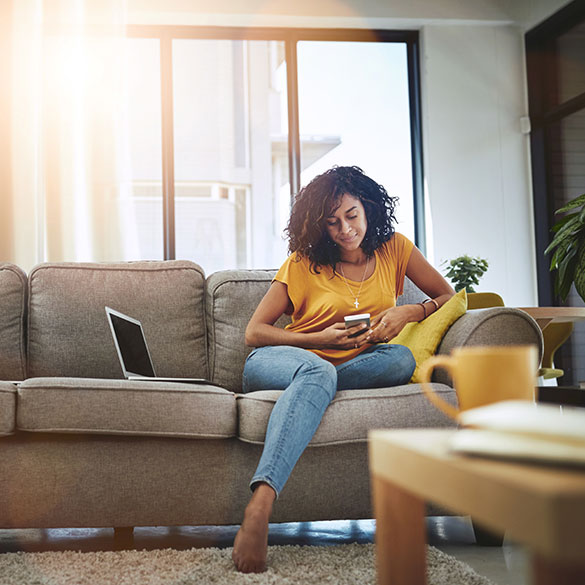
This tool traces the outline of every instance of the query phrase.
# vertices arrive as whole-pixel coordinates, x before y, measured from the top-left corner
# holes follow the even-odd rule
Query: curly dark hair
[[[367,221],[367,231],[360,247],[368,257],[372,256],[375,250],[392,237],[395,231],[394,226],[396,219],[394,213],[398,198],[389,196],[384,187],[370,178],[358,166],[335,166],[310,181],[295,197],[288,224],[285,230],[289,240],[289,252],[307,257],[310,261],[311,270],[318,273],[320,267],[328,265],[332,267],[334,272],[336,263],[340,261],[340,251],[330,238],[325,227],[326,219],[336,207],[344,194],[349,194],[359,199],[364,207]]]

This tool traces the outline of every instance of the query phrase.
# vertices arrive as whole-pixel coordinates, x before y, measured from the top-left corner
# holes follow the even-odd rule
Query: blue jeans
[[[246,361],[243,377],[243,392],[262,390],[284,390],[273,408],[268,424],[262,456],[250,484],[253,489],[259,482],[265,482],[273,488],[278,496],[297,461],[317,430],[326,409],[338,390],[383,387],[405,384],[410,380],[416,365],[410,350],[404,346],[381,344],[372,346],[348,362],[335,366],[308,350],[291,346],[268,346],[257,348],[251,352]]]

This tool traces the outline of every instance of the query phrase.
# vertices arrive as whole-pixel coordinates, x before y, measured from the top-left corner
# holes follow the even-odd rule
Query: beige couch
[[[269,285],[274,271],[236,270],[215,273],[206,278],[200,266],[186,261],[104,264],[43,264],[26,275],[15,265],[0,264],[0,464],[0,528],[238,524],[249,495],[248,483],[259,458],[268,418],[279,391],[239,394],[244,359],[250,350],[244,343],[244,329],[252,312]],[[418,384],[399,387],[338,392],[307,451],[301,458],[274,509],[274,522],[372,518],[367,461],[367,430],[384,427],[444,427],[453,424],[425,400]],[[124,381],[104,312],[105,304],[142,320],[158,374],[168,376],[207,377],[223,387]],[[438,347],[441,354],[463,344],[536,344],[542,352],[542,336],[536,323],[523,312],[507,307],[468,312],[451,327]],[[435,389],[450,401],[456,400],[447,380],[438,378]],[[415,302],[422,294],[409,282],[402,302]]]

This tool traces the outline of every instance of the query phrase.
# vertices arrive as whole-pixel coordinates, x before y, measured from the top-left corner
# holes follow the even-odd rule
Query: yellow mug
[[[423,391],[432,403],[450,417],[457,420],[460,411],[466,410],[505,400],[534,400],[538,359],[537,346],[469,346],[454,349],[450,356],[433,356],[422,364],[420,374]],[[433,390],[430,381],[433,369],[438,366],[443,367],[448,370],[452,377],[459,404],[458,409],[439,397]]]

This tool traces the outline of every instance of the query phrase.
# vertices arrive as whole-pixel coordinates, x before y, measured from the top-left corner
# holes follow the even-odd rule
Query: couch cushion
[[[0,384],[0,436],[8,435],[14,433],[15,429],[16,407],[16,385],[11,383],[2,381]]]
[[[204,438],[224,438],[236,436],[236,413],[235,394],[212,386],[177,383],[71,378],[31,378],[20,384],[18,390],[17,429],[25,431],[59,433],[86,433]]]
[[[122,378],[122,373],[104,309],[106,305],[138,319],[142,322],[153,362],[158,376],[208,378],[206,331],[204,309],[204,273],[198,265],[187,261],[135,262],[105,264],[77,263],[43,264],[32,270],[29,276],[28,355],[28,377],[63,376],[100,378]]]
[[[246,357],[254,349],[245,345],[244,336],[246,327],[254,311],[269,287],[276,271],[272,270],[230,270],[213,273],[207,280],[206,312],[207,312],[210,376],[213,381],[234,392],[241,391],[242,374]],[[286,315],[277,320],[276,326],[284,327],[291,320]]]
[[[397,344],[405,346],[411,350],[416,362],[416,367],[410,382],[421,383],[420,369],[422,364],[434,354],[445,333],[454,322],[466,312],[467,304],[466,290],[463,289],[448,300],[445,304],[421,321],[408,323],[397,336],[390,340],[390,344]]]
[[[424,395],[421,386],[416,384],[388,388],[339,391],[327,410],[309,446],[320,446],[336,444],[367,441],[368,430],[382,428],[407,428],[452,427],[456,424],[432,405]],[[237,436],[242,440],[250,443],[263,444],[270,414],[275,403],[283,391],[258,391],[239,395],[237,399],[239,427]],[[452,388],[439,384],[433,384],[435,391],[451,404],[456,404],[456,395]]]
[[[27,279],[25,273],[17,266],[7,263],[0,263],[0,380],[24,380],[26,370],[25,355],[25,320],[27,285]]]

